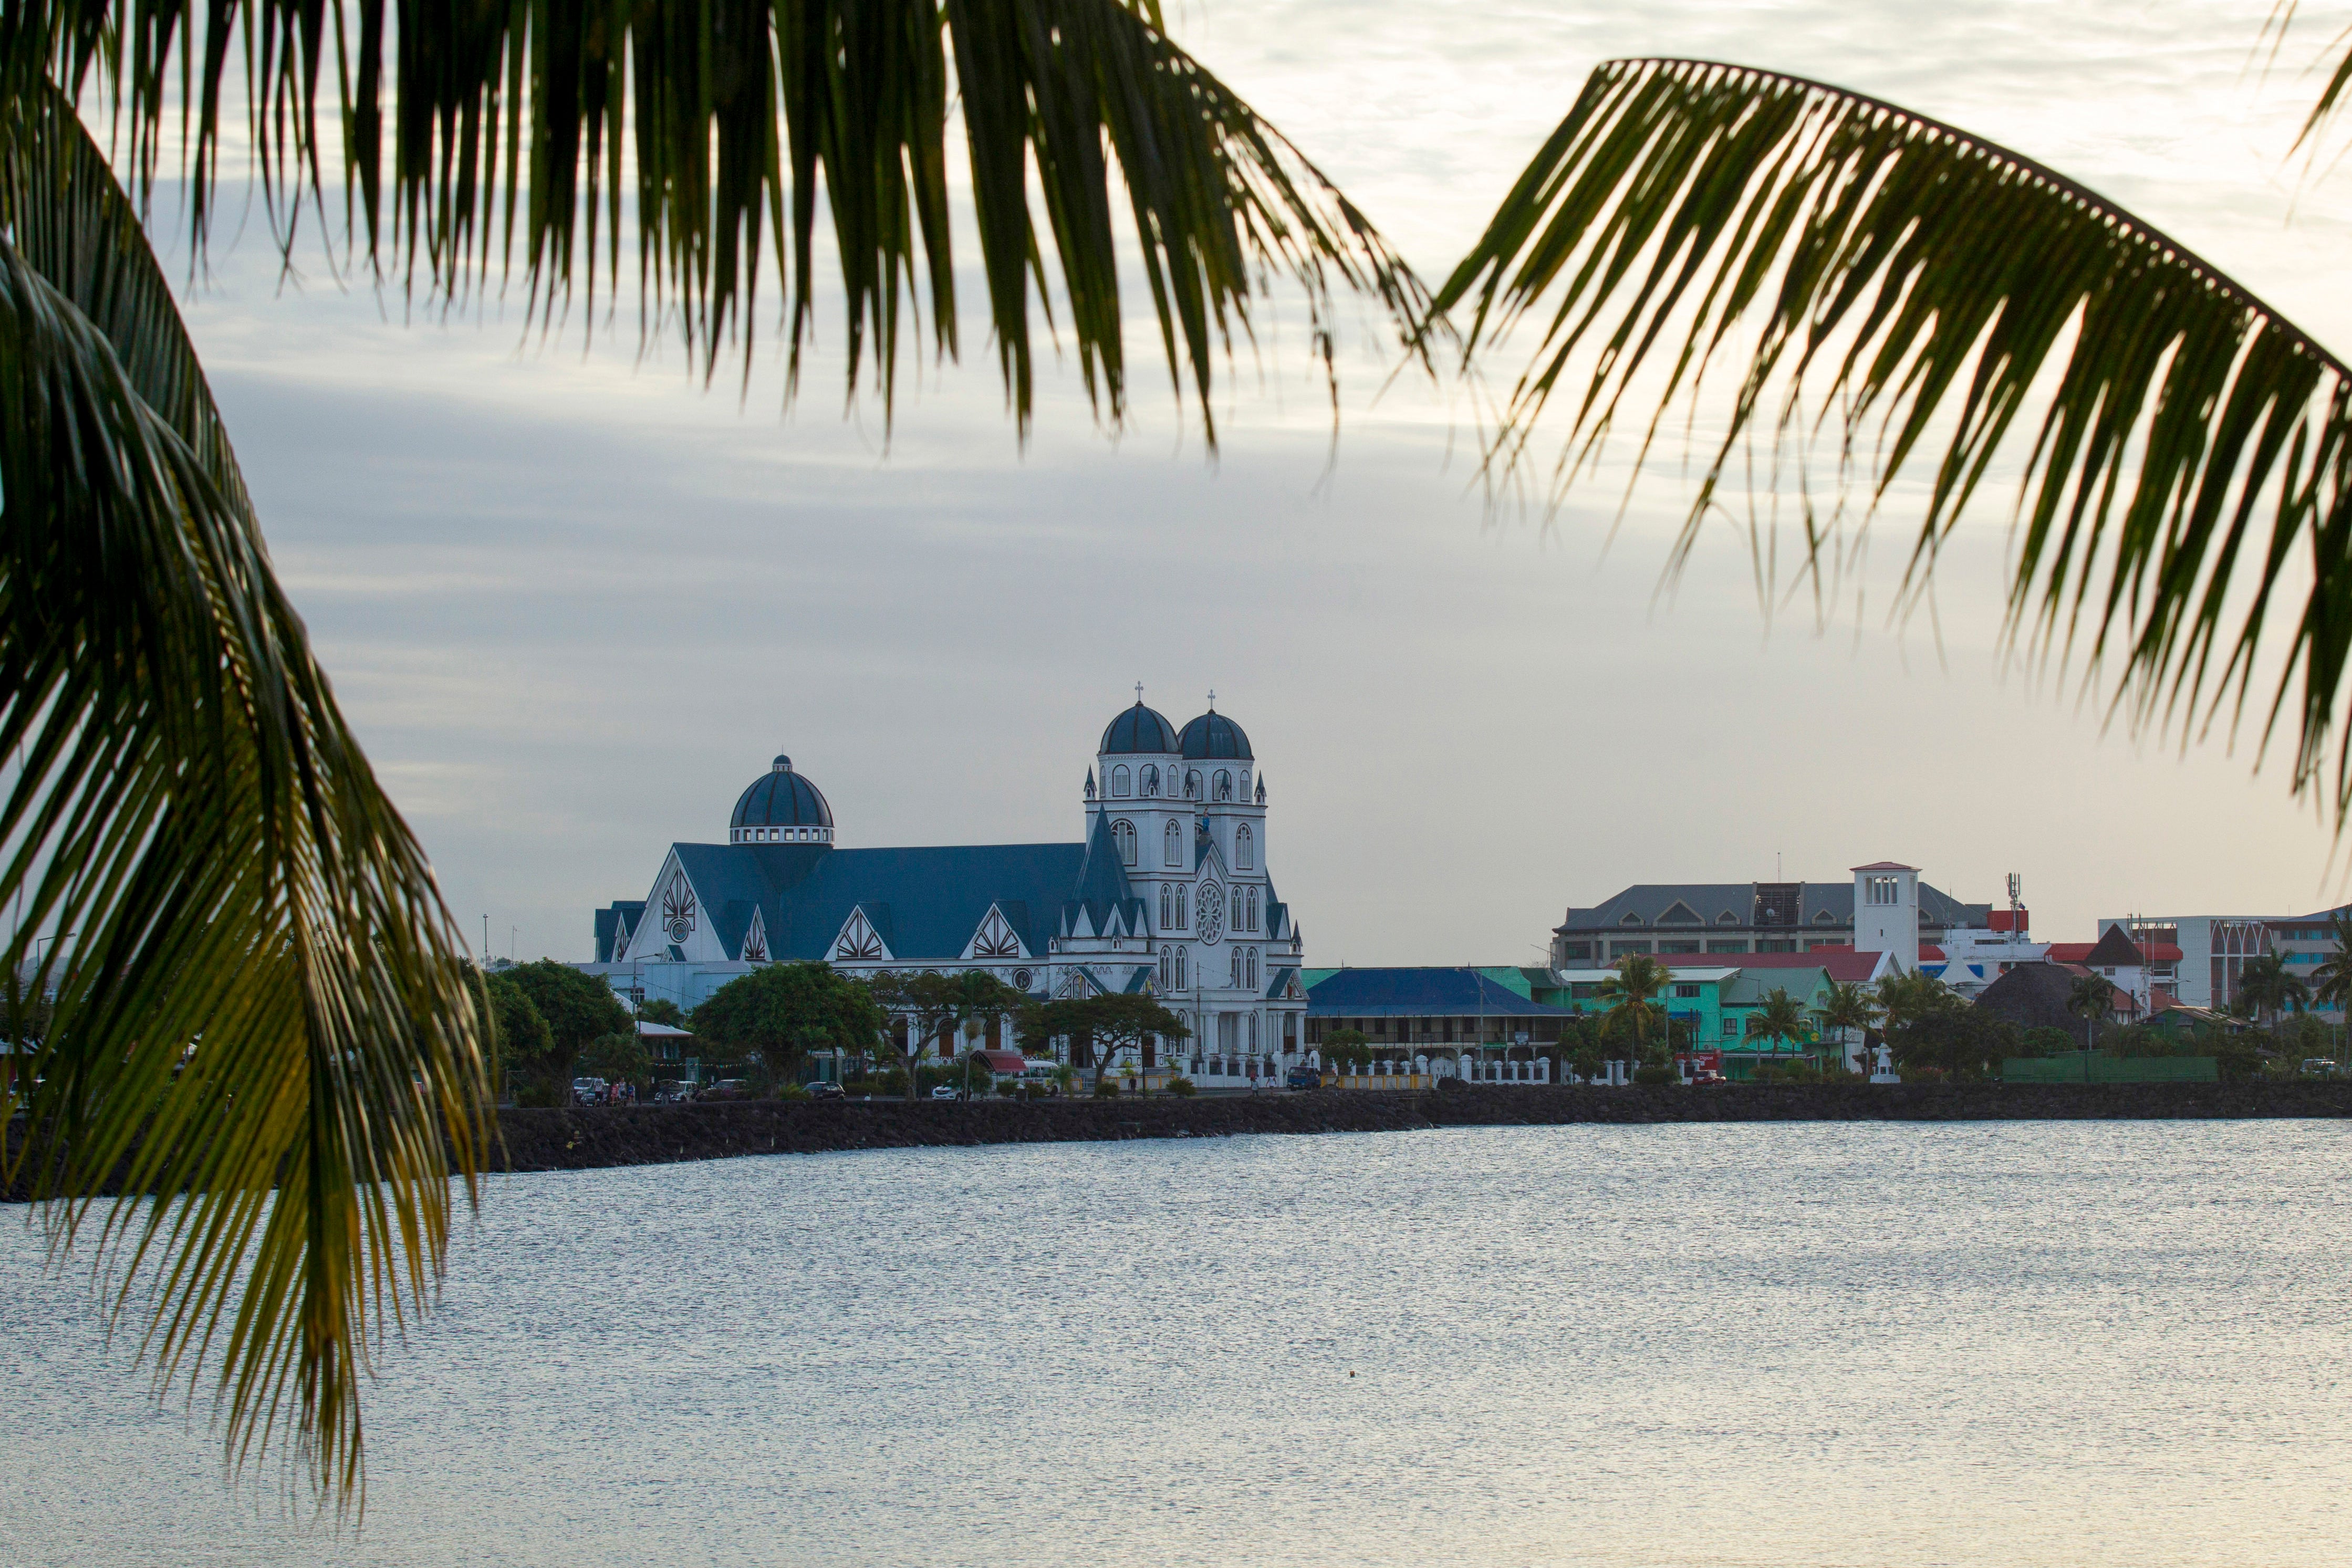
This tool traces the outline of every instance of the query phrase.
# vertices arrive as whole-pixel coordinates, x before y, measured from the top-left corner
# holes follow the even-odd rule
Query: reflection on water
[[[610,1564],[1575,1563],[1609,1564],[2311,1563],[2343,1560],[2347,1444],[2347,1255],[2352,1128],[2319,1123],[1569,1128],[870,1153],[493,1179],[481,1225],[462,1241],[442,1312],[389,1361],[370,1412],[371,1510],[355,1541],[289,1522],[274,1495],[226,1492],[203,1427],[155,1412],[89,1323],[82,1277],[41,1277],[38,1247],[12,1215],[0,1231],[0,1320],[9,1330],[0,1565],[181,1563],[591,1568]]]

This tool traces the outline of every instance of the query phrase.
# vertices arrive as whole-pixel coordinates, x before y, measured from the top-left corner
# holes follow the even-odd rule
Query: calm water
[[[0,1564],[515,1565],[873,1563],[2315,1564],[2347,1561],[2352,1127],[2271,1124],[1546,1129],[856,1154],[498,1180],[453,1269],[445,1311],[392,1357],[371,1411],[371,1512],[355,1541],[289,1521],[271,1490],[227,1492],[203,1426],[155,1412],[89,1324],[84,1276],[44,1277],[19,1218],[0,1221],[0,1322],[6,1331]]]

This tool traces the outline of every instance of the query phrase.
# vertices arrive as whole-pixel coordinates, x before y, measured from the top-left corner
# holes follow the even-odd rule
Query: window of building
[[[1160,770],[1154,766],[1146,765],[1142,769],[1139,776],[1141,795],[1148,797],[1155,796],[1159,793],[1160,779]]]
[[[1176,950],[1174,977],[1174,986],[1178,990],[1189,988],[1189,948],[1180,945]]]
[[[1895,905],[1899,900],[1899,878],[1890,875],[1874,875],[1865,879],[1865,902],[1872,905]]]
[[[1254,834],[1250,826],[1244,822],[1236,828],[1236,868],[1245,871],[1255,869]]]
[[[1643,923],[1642,918],[1638,914],[1629,913],[1621,917],[1619,925],[1628,926],[1640,926]]]
[[[1743,939],[1713,939],[1706,943],[1706,951],[1710,954],[1745,954],[1748,950],[1748,942]]]
[[[1592,944],[1589,942],[1562,943],[1561,955],[1563,960],[1590,960],[1592,956]]]
[[[1657,951],[1662,954],[1695,955],[1700,952],[1700,944],[1694,940],[1670,940],[1659,942]]]
[[[1179,824],[1172,821],[1166,825],[1163,836],[1164,843],[1164,864],[1172,867],[1181,865],[1181,838]]]
[[[1123,863],[1131,867],[1136,863],[1136,832],[1132,822],[1122,819],[1113,822],[1112,833]]]
[[[1691,999],[1699,998],[1701,994],[1701,986],[1694,983],[1676,983],[1674,988],[1674,995],[1678,998]]]
[[[1613,958],[1633,954],[1648,954],[1651,950],[1651,944],[1647,941],[1612,941],[1610,945],[1610,956]]]
[[[1598,983],[1578,982],[1571,985],[1570,989],[1571,998],[1580,1000],[1591,999],[1597,997],[1598,989]]]
[[[1739,1019],[1727,1016],[1721,1019],[1721,1032],[1724,1036],[1737,1038],[1739,1034]]]
[[[1213,779],[1215,794],[1214,799],[1219,801],[1231,801],[1234,797],[1234,781],[1231,770],[1220,769],[1215,772]]]
[[[1131,779],[1129,770],[1125,765],[1118,765],[1113,770],[1111,782],[1113,797],[1124,798],[1129,795]]]
[[[1791,952],[1797,951],[1793,939],[1759,939],[1756,942],[1755,950],[1759,953]]]

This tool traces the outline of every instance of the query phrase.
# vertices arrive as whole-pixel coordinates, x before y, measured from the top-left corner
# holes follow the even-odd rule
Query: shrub
[[[1633,1076],[1635,1083],[1644,1085],[1679,1084],[1681,1081],[1679,1073],[1674,1067],[1663,1064],[1650,1064],[1636,1068]]]
[[[845,1082],[843,1086],[845,1096],[854,1097],[877,1094],[884,1092],[884,1086],[873,1079],[856,1079]]]
[[[1118,1082],[1114,1077],[1105,1075],[1098,1078],[1094,1087],[1095,1097],[1105,1098],[1117,1098],[1120,1092]]]
[[[1195,1094],[1196,1087],[1189,1079],[1181,1076],[1173,1076],[1166,1083],[1166,1092],[1180,1097],[1189,1097]]]
[[[908,1075],[902,1068],[892,1068],[882,1074],[877,1082],[878,1092],[890,1096],[902,1097],[906,1095],[908,1088]]]
[[[786,1082],[779,1085],[775,1092],[775,1098],[783,1101],[807,1101],[810,1097],[809,1090],[799,1082]]]
[[[1941,1083],[1947,1081],[1948,1075],[1943,1068],[1931,1066],[1906,1067],[1902,1071],[1902,1076],[1906,1082],[1927,1083]]]
[[[513,1097],[517,1106],[535,1108],[553,1108],[569,1105],[572,1097],[567,1089],[541,1081],[527,1081],[516,1085]]]
[[[997,1085],[996,1093],[1002,1097],[1011,1098],[1019,1094],[1023,1086],[1016,1080],[1007,1079]]]

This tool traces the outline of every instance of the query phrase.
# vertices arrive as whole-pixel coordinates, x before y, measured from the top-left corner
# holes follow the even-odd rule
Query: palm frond
[[[387,1327],[425,1306],[447,1245],[453,1152],[470,1195],[486,1113],[481,1021],[463,980],[460,944],[419,850],[370,774],[270,570],[218,415],[131,204],[60,95],[18,97],[0,115],[0,749],[18,764],[0,813],[1,885],[24,891],[23,919],[4,956],[14,977],[46,931],[73,934],[47,946],[31,987],[56,994],[47,1036],[0,1105],[32,1129],[6,1174],[31,1189],[60,1249],[93,1225],[111,1312],[135,1320],[161,1392],[212,1382],[232,1464],[289,1440],[324,1494],[348,1503],[360,1496],[360,1380]]]
[[[1925,478],[1925,507],[1902,582],[1906,598],[1926,590],[1949,533],[2001,453],[2019,467],[2009,633],[2063,663],[2083,643],[2091,671],[2121,655],[2116,699],[2138,724],[2242,712],[2280,586],[2302,562],[2315,579],[2288,636],[2263,740],[2293,705],[2298,793],[2326,771],[2352,637],[2352,510],[2347,504],[2352,413],[2345,365],[2240,285],[2157,230],[2033,161],[1900,108],[1811,81],[1718,63],[1653,58],[1604,63],[1435,299],[1441,310],[1475,298],[1474,353],[1542,306],[1541,341],[1513,390],[1486,456],[1493,475],[1519,474],[1556,390],[1570,397],[1554,496],[1598,462],[1624,400],[1646,409],[1634,474],[1675,407],[1719,418],[1670,570],[1746,470],[1753,498],[1794,476],[1815,587],[1843,528],[1864,528],[1901,477]],[[2338,824],[2352,806],[2342,731],[2332,754]],[[1705,397],[1716,360],[1731,361],[1736,392]],[[1849,516],[1842,497],[1864,470],[1869,503]],[[1835,475],[1836,505],[1817,506],[1824,475]],[[1759,513],[1749,511],[1750,540],[1764,559]]]
[[[1252,305],[1282,280],[1307,304],[1310,351],[1331,381],[1335,302],[1341,291],[1370,297],[1409,343],[1423,337],[1426,290],[1360,213],[1290,143],[1167,37],[1147,0],[588,0],[587,4],[394,9],[384,1],[222,0],[201,26],[184,0],[26,0],[58,80],[96,82],[124,116],[134,187],[144,200],[174,117],[199,236],[217,207],[224,113],[244,61],[245,132],[280,243],[291,248],[302,212],[320,211],[339,141],[348,238],[379,275],[447,301],[520,277],[534,321],[551,325],[580,290],[593,328],[598,294],[625,283],[621,232],[634,224],[643,336],[675,329],[706,376],[732,340],[751,365],[764,262],[787,298],[782,327],[794,373],[814,331],[819,215],[831,230],[844,297],[850,396],[868,366],[887,413],[893,403],[903,332],[950,356],[961,341],[950,237],[949,118],[960,103],[992,329],[1008,399],[1025,431],[1033,396],[1032,282],[1043,292],[1049,236],[1080,370],[1097,410],[1116,424],[1129,409],[1115,223],[1123,192],[1178,398],[1189,383],[1212,443],[1213,368],[1252,332]],[[338,92],[341,121],[320,134],[319,99]],[[116,47],[90,47],[91,15]]]

